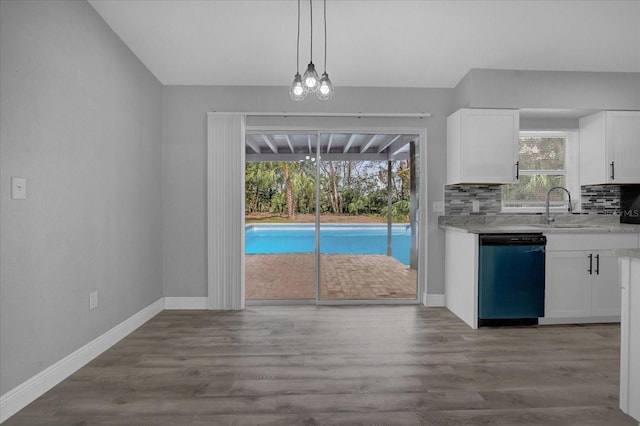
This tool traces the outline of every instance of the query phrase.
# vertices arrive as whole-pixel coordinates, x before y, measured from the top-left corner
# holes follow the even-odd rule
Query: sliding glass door
[[[405,303],[417,300],[418,264],[418,226],[416,213],[418,208],[418,135],[356,132],[257,132],[246,135],[245,201],[245,295],[249,302],[350,303],[357,301],[392,301]]]

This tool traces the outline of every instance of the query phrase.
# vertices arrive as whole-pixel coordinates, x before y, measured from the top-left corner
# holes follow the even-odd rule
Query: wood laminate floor
[[[608,325],[470,329],[444,308],[426,308],[419,306],[344,306],[340,307],[288,306],[254,306],[237,312],[191,311],[164,311],[6,422],[11,425],[349,425],[353,424],[453,426],[457,425],[638,426],[618,409],[619,377],[619,325]]]

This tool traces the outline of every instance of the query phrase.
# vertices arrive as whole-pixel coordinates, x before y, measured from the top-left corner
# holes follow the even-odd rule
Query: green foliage
[[[368,161],[335,161],[320,163],[320,208],[322,213],[357,215],[386,216],[387,207],[387,163]],[[246,213],[256,212],[261,213],[268,212],[281,214],[287,212],[287,187],[285,175],[285,164],[288,169],[293,204],[297,213],[314,213],[316,196],[316,165],[312,162],[249,162],[246,168],[245,185],[246,199]],[[392,164],[392,179],[391,192],[393,204],[392,213],[394,220],[406,221],[409,210],[409,169],[406,161],[397,161]]]
[[[524,137],[519,139],[519,160],[521,170],[560,170],[564,169],[565,152],[564,138],[557,138]]]
[[[556,186],[566,186],[565,177],[562,173],[565,168],[565,139],[561,137],[520,137],[519,142],[519,156],[520,178],[516,184],[502,186],[502,199],[504,204],[511,207],[543,205],[549,188]],[[565,192],[559,191],[551,194],[551,201],[563,201]]]
[[[386,212],[387,202],[387,191],[383,189],[379,189],[369,193],[367,196],[367,203],[370,208],[371,212]]]
[[[410,204],[409,200],[400,200],[393,203],[391,211],[392,221],[397,222],[408,222],[409,220]],[[381,215],[386,217],[387,213],[387,208],[386,205]]]
[[[282,213],[286,212],[287,202],[286,197],[286,193],[282,192],[276,192],[271,199],[271,212],[276,213]]]
[[[255,212],[270,211],[271,207],[271,199],[274,193],[277,192],[277,163],[269,162],[257,162],[255,163],[247,163],[245,178],[246,210],[249,212]]]

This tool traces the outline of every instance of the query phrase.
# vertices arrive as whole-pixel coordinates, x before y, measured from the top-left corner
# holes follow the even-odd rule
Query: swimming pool
[[[245,230],[245,254],[292,253],[315,252],[315,224],[270,224],[268,225],[248,225]],[[320,251],[323,255],[327,253],[348,254],[387,254],[387,225],[328,224],[321,225]],[[410,226],[406,224],[392,225],[392,256],[404,264],[409,265],[411,236]]]

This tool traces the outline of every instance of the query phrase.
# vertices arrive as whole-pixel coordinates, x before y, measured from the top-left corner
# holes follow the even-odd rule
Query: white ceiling
[[[640,72],[640,0],[523,1],[518,0],[488,1],[415,1],[327,0],[328,56],[327,70],[335,86],[384,87],[454,87],[471,68],[541,70]],[[116,33],[164,85],[250,85],[289,86],[295,72],[297,2],[293,0],[222,1],[218,0],[88,0]],[[323,66],[322,0],[313,0],[314,22],[314,62],[321,73]],[[300,67],[301,74],[309,60],[309,1],[302,0],[302,12]]]

